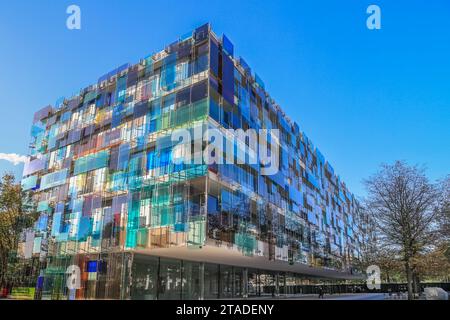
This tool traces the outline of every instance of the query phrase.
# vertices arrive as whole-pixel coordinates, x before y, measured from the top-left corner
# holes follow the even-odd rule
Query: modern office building
[[[242,58],[235,58],[233,45],[226,36],[217,37],[207,24],[136,64],[122,66],[100,78],[97,83],[36,113],[31,132],[30,162],[25,165],[22,186],[38,217],[34,226],[23,233],[18,252],[21,258],[33,262],[31,269],[40,299],[207,299],[240,297],[295,292],[299,286],[315,279],[352,279],[358,277],[352,266],[366,237],[365,230],[367,219],[359,210],[358,203],[317,148],[294,121],[289,118],[268,94],[263,83]],[[269,153],[274,155],[275,143],[279,145],[275,174],[261,174],[268,163],[206,163],[202,156],[207,143],[201,135],[183,146],[172,139],[175,131],[183,128],[190,132],[212,128],[224,133],[235,151],[243,142],[247,159],[251,149],[249,137],[234,140],[232,129],[279,129],[278,139],[269,137]],[[174,161],[187,152],[196,160],[191,163]],[[231,150],[224,148],[223,157]]]

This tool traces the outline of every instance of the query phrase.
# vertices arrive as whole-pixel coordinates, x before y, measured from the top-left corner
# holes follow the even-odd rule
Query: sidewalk
[[[386,296],[382,293],[354,293],[356,294],[349,293],[344,294],[325,294],[323,299],[319,299],[317,294],[307,294],[285,295],[281,295],[275,298],[271,296],[251,297],[247,300],[272,300],[270,299],[279,300],[284,300],[282,299],[289,300],[384,300]]]

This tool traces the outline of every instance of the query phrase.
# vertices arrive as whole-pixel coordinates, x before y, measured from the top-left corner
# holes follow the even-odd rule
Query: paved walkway
[[[385,298],[384,294],[380,293],[375,293],[369,294],[371,293],[367,293],[363,294],[349,294],[337,295],[339,296],[334,295],[326,297],[329,300],[384,300]]]
[[[319,299],[317,294],[292,295],[285,296],[281,294],[278,298],[273,298],[269,296],[265,296],[256,298],[249,298],[252,299],[273,299],[284,300],[282,299],[289,300],[384,300],[385,298],[384,293],[358,293],[354,294],[332,294],[334,295],[325,294],[324,299]]]
[[[385,298],[384,293],[360,293],[358,294],[336,294],[332,295],[326,294],[323,299],[319,299],[317,294],[292,295],[285,296],[281,295],[276,298],[269,296],[256,297],[252,297],[245,300],[272,300],[270,299],[279,300],[384,300]],[[1,299],[2,300],[16,300],[14,299],[6,299]],[[241,298],[236,300],[242,300]]]

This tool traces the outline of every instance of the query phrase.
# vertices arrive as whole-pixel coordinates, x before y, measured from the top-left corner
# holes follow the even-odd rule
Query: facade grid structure
[[[95,84],[34,114],[29,162],[24,169],[22,185],[27,194],[27,202],[39,213],[34,227],[24,231],[18,250],[18,256],[33,263],[31,274],[39,299],[204,299],[294,292],[296,287],[317,278],[348,279],[354,277],[353,262],[360,257],[362,244],[366,239],[367,216],[362,213],[356,200],[318,149],[266,92],[264,84],[243,59],[235,57],[233,44],[225,35],[219,38],[207,24],[133,65],[126,64],[101,77]],[[176,149],[170,138],[175,129],[194,127],[224,129],[279,129],[279,171],[273,175],[261,175],[262,164],[233,164],[179,163],[175,161],[185,149]],[[67,288],[67,267],[77,265],[81,273],[79,289]],[[192,159],[202,156],[193,150]]]

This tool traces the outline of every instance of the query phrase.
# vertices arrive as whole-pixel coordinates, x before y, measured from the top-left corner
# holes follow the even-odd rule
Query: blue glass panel
[[[125,144],[120,145],[119,149],[118,164],[118,170],[126,170],[126,169],[128,166],[128,162],[129,158],[130,148],[129,144],[125,143]]]
[[[234,47],[231,41],[227,38],[225,34],[224,34],[222,38],[222,42],[223,48],[226,53],[231,56],[234,56]]]
[[[40,231],[46,231],[48,223],[48,215],[46,214],[41,214],[38,220],[36,225],[36,229]]]
[[[91,223],[92,221],[90,217],[84,216],[80,218],[76,240],[81,241],[86,241],[91,231]]]
[[[264,89],[265,87],[265,85],[261,78],[255,73],[255,82],[257,83],[260,88]],[[282,119],[284,118],[279,118]]]
[[[218,104],[216,103],[214,99],[210,99],[209,110],[209,115],[215,120],[220,123],[220,108]]]
[[[213,75],[218,78],[219,76],[219,49],[217,45],[214,41],[211,40],[210,43],[210,68]]]
[[[200,42],[204,40],[208,37],[209,30],[210,28],[209,23],[206,24],[194,30],[193,37],[196,42]]]
[[[250,68],[246,62],[242,57],[239,57],[238,63],[239,61],[239,63],[246,72],[246,73],[250,74],[251,73],[251,69]]]
[[[164,65],[161,74],[161,86],[163,90],[169,91],[175,88],[176,68],[176,54],[171,54],[164,59]]]
[[[97,261],[88,261],[87,266],[87,270],[86,270],[87,272],[92,273],[97,272]]]
[[[44,276],[39,276],[37,280],[36,287],[36,289],[41,289],[43,288],[44,280]]]
[[[120,104],[115,107],[114,106],[113,112],[111,125],[113,129],[114,128],[120,125],[123,117],[122,111],[123,113],[123,105]]]
[[[135,105],[133,114],[133,118],[135,119],[139,118],[143,116],[147,113],[148,109],[148,104],[147,102],[143,102],[136,105]]]
[[[116,97],[115,101],[116,101],[119,103],[123,103],[125,100],[126,88],[127,78],[125,75],[117,80],[117,85],[115,97]]]
[[[226,55],[222,55],[223,67],[223,72],[222,70],[223,76],[222,82],[223,88],[223,98],[231,104],[234,104],[234,64],[232,60],[227,56]]]
[[[56,212],[55,214],[54,212],[53,218],[51,234],[54,237],[60,234],[62,225],[62,213],[58,212]]]
[[[147,158],[147,171],[154,169],[155,167],[156,152],[157,151],[153,150],[149,152]]]

